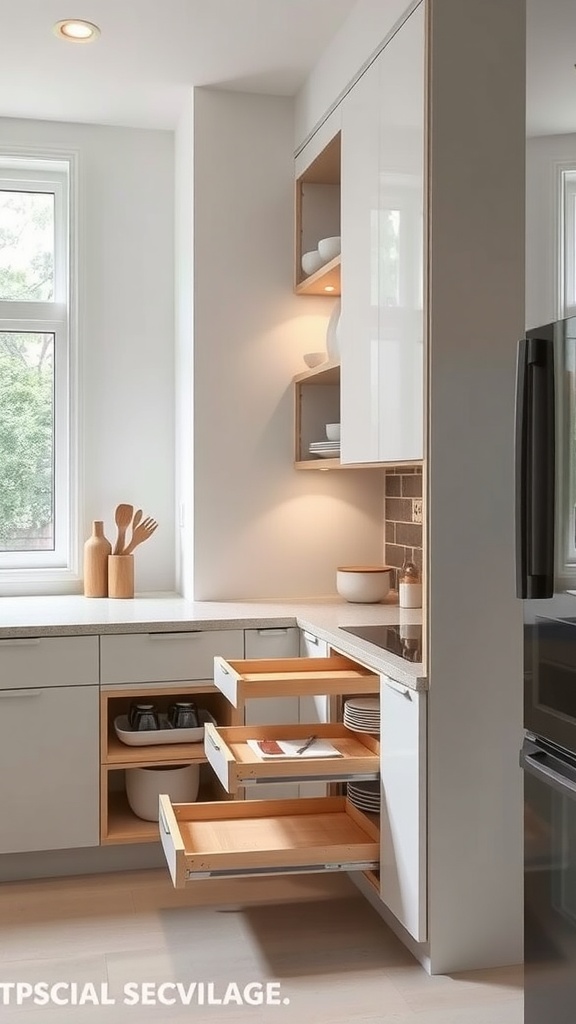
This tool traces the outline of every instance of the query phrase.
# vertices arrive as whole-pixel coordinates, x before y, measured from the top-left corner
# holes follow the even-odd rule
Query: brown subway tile
[[[386,564],[399,568],[403,565],[406,559],[406,549],[402,546],[387,544],[385,550]]]
[[[385,492],[387,496],[400,496],[401,494],[402,477],[390,473],[386,473],[386,483]]]
[[[412,521],[412,501],[409,499],[396,498],[386,498],[385,507],[385,515],[386,521],[404,522],[408,523]]]
[[[423,566],[423,553],[422,548],[415,548],[413,552],[413,560],[418,569],[422,570]]]
[[[402,496],[409,497],[422,497],[422,474],[414,474],[407,476],[402,476]]]
[[[385,526],[386,528],[385,533],[385,537],[386,543],[394,544],[396,540],[396,530],[394,522],[386,522]]]
[[[395,539],[395,543],[413,547],[422,547],[422,528],[421,524],[403,523],[399,522],[396,526],[396,534]]]

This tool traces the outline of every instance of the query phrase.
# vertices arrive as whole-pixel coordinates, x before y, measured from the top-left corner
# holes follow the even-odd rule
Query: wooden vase
[[[109,555],[107,560],[108,564],[108,594],[110,598],[134,598],[134,558],[132,554],[126,555]]]
[[[103,521],[94,521],[92,525],[92,534],[84,546],[84,562],[83,566],[84,576],[84,597],[106,597],[108,593],[107,559],[111,551],[111,544],[104,535],[103,526]]]

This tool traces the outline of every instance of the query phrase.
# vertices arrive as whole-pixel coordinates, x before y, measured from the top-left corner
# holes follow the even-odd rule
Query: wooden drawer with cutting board
[[[379,742],[374,736],[352,732],[341,723],[313,725],[314,743],[299,756],[297,751],[302,750],[310,738],[311,726],[306,724],[265,726],[220,727],[209,724],[205,726],[204,750],[209,763],[226,791],[235,794],[246,785],[255,783],[319,781],[342,782],[353,780],[377,779],[379,774]],[[296,756],[264,756],[255,749],[259,741],[284,741],[294,741]],[[330,747],[334,749],[334,754],[323,755]]]

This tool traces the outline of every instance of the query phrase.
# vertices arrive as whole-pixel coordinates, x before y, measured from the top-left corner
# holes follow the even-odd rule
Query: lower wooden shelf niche
[[[160,835],[158,822],[147,821],[136,816],[129,805],[124,787],[120,788],[110,788],[103,796],[103,801],[101,828],[101,845],[113,845],[137,843],[160,842]],[[222,788],[208,766],[203,766],[198,802],[229,801],[229,796]],[[108,771],[107,776],[116,774]]]
[[[302,800],[261,800],[205,804],[174,804],[166,797],[160,797],[160,834],[174,886],[179,889],[201,878],[294,873],[315,871],[370,870],[378,867],[380,846],[378,829],[368,817],[358,810],[344,797],[325,797]]]

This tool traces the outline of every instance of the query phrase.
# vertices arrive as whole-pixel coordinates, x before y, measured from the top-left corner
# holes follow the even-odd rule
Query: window
[[[560,172],[561,186],[560,206],[561,210],[561,219],[560,272],[559,276],[560,288],[560,317],[566,317],[576,314],[576,169],[565,169]]]
[[[64,579],[75,570],[75,507],[72,462],[74,439],[71,428],[70,359],[70,160],[21,160],[0,155],[0,591],[3,583],[37,579]]]

